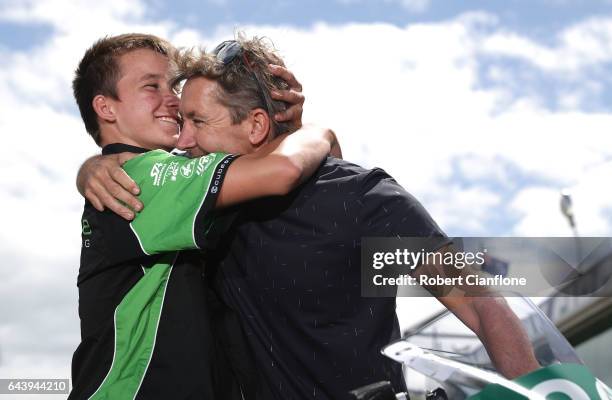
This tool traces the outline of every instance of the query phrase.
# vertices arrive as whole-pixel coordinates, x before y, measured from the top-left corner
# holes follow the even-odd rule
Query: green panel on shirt
[[[196,218],[199,213],[213,208],[217,193],[220,188],[220,176],[224,174],[228,164],[224,163],[223,170],[219,169],[228,156],[223,153],[212,153],[206,156],[192,159],[174,155],[162,150],[155,150],[143,154],[126,162],[123,167],[130,177],[139,185],[141,192],[139,199],[144,203],[144,208],[135,218],[130,225],[137,237],[145,254],[152,254],[169,251],[197,248],[195,234],[203,235],[206,228],[213,220],[207,215],[200,219],[200,226],[196,226]]]
[[[115,340],[113,362],[107,375],[90,400],[134,399],[141,385],[153,354],[167,286],[177,253],[163,255],[159,263],[154,265],[126,295],[115,311],[114,317],[115,325]]]

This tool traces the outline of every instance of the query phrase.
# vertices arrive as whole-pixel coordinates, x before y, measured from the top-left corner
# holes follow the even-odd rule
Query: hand
[[[330,156],[341,159],[343,158],[342,153],[341,147],[339,142],[337,136],[333,130],[329,129],[329,131],[333,138],[331,145]]]
[[[282,66],[270,64],[269,67],[271,73],[276,76],[283,79],[289,86],[289,90],[280,90],[282,91],[272,90],[271,95],[274,100],[279,100],[288,103],[289,107],[284,111],[277,113],[274,117],[275,120],[279,122],[289,122],[292,127],[292,131],[299,129],[302,125],[303,103],[304,105],[305,98],[302,92],[302,86],[296,79],[292,72]]]
[[[92,157],[83,163],[77,177],[77,188],[82,195],[89,200],[98,211],[102,212],[106,207],[127,220],[131,220],[135,217],[134,212],[142,210],[143,204],[134,196],[139,194],[140,189],[121,167],[126,162],[139,154],[125,152],[117,154]]]

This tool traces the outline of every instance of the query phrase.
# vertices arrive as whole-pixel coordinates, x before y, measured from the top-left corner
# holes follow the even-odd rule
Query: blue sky
[[[333,24],[382,22],[402,27],[408,24],[437,22],[451,18],[468,10],[489,12],[497,16],[503,26],[554,46],[556,39],[554,33],[569,25],[592,17],[609,15],[612,11],[612,2],[604,0],[519,0],[497,1],[473,0],[468,2],[428,0],[424,1],[380,0],[314,0],[304,1],[266,0],[254,2],[249,0],[197,0],[169,1],[154,0],[147,2],[146,17],[155,20],[171,19],[184,26],[211,33],[219,24],[240,25],[275,25],[279,23],[304,28],[322,22]],[[35,45],[53,30],[43,23],[16,23],[4,21],[0,23],[0,44],[16,49]],[[422,3],[422,9],[415,9],[403,4]]]
[[[213,45],[231,36],[235,29],[270,37],[304,86],[306,97],[304,120],[332,127],[339,135],[346,158],[367,167],[382,166],[423,203],[449,235],[571,235],[571,230],[559,211],[559,192],[565,187],[572,189],[579,232],[586,235],[611,235],[612,227],[612,157],[612,1],[533,0],[527,1],[346,0],[328,1],[198,1],[0,0],[0,127],[7,151],[0,172],[0,220],[11,229],[0,231],[0,277],[6,283],[0,286],[0,376],[68,376],[70,357],[79,340],[75,281],[80,249],[79,222],[83,202],[74,189],[75,172],[83,160],[99,150],[85,133],[70,91],[72,72],[87,46],[103,35],[144,30],[167,38],[179,45]]]
[[[301,27],[307,27],[319,22],[326,22],[331,24],[384,22],[402,27],[408,24],[420,22],[436,22],[448,19],[468,10],[479,10],[496,14],[504,26],[540,39],[552,43],[551,33],[585,18],[610,13],[612,9],[612,4],[606,1],[546,0],[530,0],[488,1],[484,0],[462,1],[445,1],[357,0],[314,0],[299,2],[295,1],[271,0],[253,2],[248,0],[238,1],[212,0],[204,1],[189,0],[180,2],[169,2],[155,1],[149,13],[152,18],[160,18],[170,17],[188,26],[206,31],[212,29],[218,24],[277,24],[280,20],[285,24]],[[415,9],[407,4],[422,4],[422,9]]]

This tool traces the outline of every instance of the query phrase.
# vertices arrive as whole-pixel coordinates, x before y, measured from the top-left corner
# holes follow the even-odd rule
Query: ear
[[[92,105],[94,110],[99,118],[108,122],[115,122],[116,118],[113,105],[109,98],[103,95],[96,95],[92,101]]]
[[[251,111],[249,117],[251,124],[251,128],[249,134],[249,140],[252,146],[257,147],[262,144],[266,143],[269,136],[270,126],[270,119],[266,111],[260,108],[258,108]]]

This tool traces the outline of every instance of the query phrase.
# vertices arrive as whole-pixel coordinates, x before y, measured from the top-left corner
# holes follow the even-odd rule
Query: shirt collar
[[[142,153],[149,151],[149,149],[147,149],[131,145],[120,143],[113,143],[107,145],[103,147],[102,151],[102,155],[115,154],[123,152]]]

